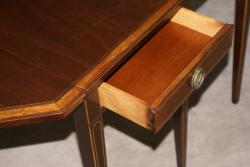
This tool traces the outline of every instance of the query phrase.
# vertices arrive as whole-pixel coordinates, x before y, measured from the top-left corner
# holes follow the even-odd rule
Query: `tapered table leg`
[[[244,59],[247,39],[248,33],[249,19],[250,1],[248,0],[236,0],[236,7],[235,26],[235,35],[234,52],[234,56],[233,75],[233,91],[232,100],[234,104],[238,103],[240,95],[240,91],[242,78]]]
[[[106,156],[105,144],[104,137],[103,126],[102,113],[99,106],[98,97],[97,92],[95,91],[85,98],[84,103],[79,106],[74,114],[74,118],[76,131],[77,133],[80,150],[84,167],[107,167]]]
[[[176,153],[177,157],[177,166],[180,167],[185,167],[186,165],[186,161],[187,143],[187,130],[188,112],[189,107],[188,104],[188,100],[182,105],[181,110],[182,111],[178,111],[176,114],[174,125],[175,135]]]

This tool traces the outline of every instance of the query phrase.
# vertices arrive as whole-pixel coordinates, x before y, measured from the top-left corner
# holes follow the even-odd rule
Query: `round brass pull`
[[[195,89],[196,89],[200,88],[203,82],[205,77],[205,73],[203,69],[199,68],[197,68],[192,76],[191,83],[191,87]]]

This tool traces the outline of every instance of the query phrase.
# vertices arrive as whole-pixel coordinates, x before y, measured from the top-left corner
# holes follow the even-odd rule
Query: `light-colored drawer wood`
[[[100,102],[102,106],[146,128],[153,130],[156,134],[166,122],[174,113],[178,108],[194,90],[191,86],[191,79],[193,74],[197,68],[203,69],[206,75],[210,72],[226,53],[230,48],[232,40],[232,25],[222,23],[218,21],[183,8],[178,11],[178,13],[165,25],[143,46],[108,79],[98,89]]]

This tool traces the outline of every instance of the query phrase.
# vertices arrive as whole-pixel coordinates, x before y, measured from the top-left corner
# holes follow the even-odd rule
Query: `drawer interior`
[[[102,106],[107,108],[130,120],[131,120],[146,128],[152,128],[152,124],[157,123],[155,116],[161,106],[171,95],[179,86],[182,82],[186,82],[185,78],[190,77],[192,71],[207,55],[207,54],[232,28],[232,26],[199,14],[195,12],[182,8],[178,12],[174,17],[141,48],[105,82],[98,88],[100,102]],[[188,95],[184,95],[174,107],[175,111],[187,96]],[[223,54],[227,51],[231,44],[229,40],[228,43],[223,52]],[[188,93],[191,93],[193,90],[191,86],[186,88]],[[160,118],[166,121],[173,113],[172,111],[166,118]],[[204,73],[208,73],[210,66]]]

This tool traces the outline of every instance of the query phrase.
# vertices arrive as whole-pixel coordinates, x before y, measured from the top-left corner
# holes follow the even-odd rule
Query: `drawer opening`
[[[164,26],[144,45],[134,54],[113,74],[98,88],[100,102],[102,106],[146,128],[151,129],[157,133],[167,120],[169,120],[174,113],[178,108],[191,93],[193,90],[189,83],[192,73],[197,66],[202,66],[207,74],[218,62],[230,48],[232,39],[232,26],[220,22],[211,18],[199,14],[182,7],[177,13],[168,23]]]

